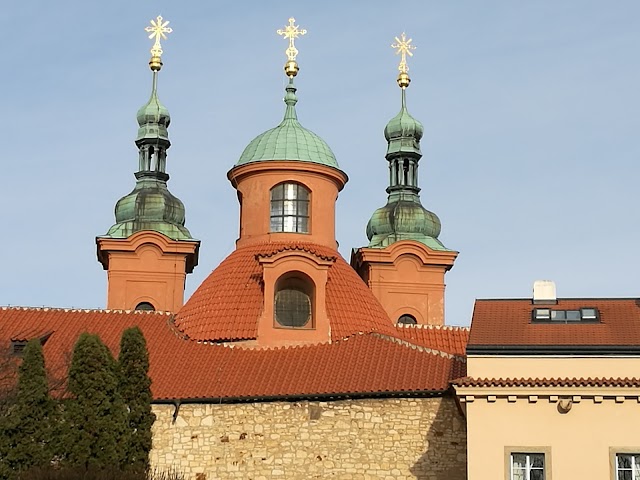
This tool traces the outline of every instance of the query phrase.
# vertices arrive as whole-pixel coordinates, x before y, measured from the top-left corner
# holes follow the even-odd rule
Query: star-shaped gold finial
[[[289,40],[289,45],[285,52],[287,56],[288,60],[285,66],[285,72],[290,77],[294,77],[297,73],[299,69],[297,65],[296,59],[298,52],[297,48],[295,46],[295,39],[307,33],[307,29],[300,29],[299,26],[295,25],[295,18],[292,17],[288,19],[289,23],[284,29],[279,29],[275,32],[284,38]]]
[[[407,39],[404,31],[398,39],[397,35],[394,40],[398,43],[395,43],[390,46],[396,50],[396,54],[402,55],[398,68],[400,73],[398,77],[398,83],[403,90],[409,85],[410,81],[408,73],[409,69],[407,63],[407,56],[413,56],[412,50],[417,48],[411,44],[412,40],[411,38]]]
[[[160,15],[155,19],[150,20],[151,25],[146,27],[145,31],[149,33],[149,39],[154,39],[154,44],[150,51],[152,57],[150,64],[151,69],[155,71],[160,70],[162,63],[160,59],[163,52],[161,44],[161,39],[166,41],[167,37],[166,34],[172,33],[172,28],[168,27],[169,21],[165,21]]]

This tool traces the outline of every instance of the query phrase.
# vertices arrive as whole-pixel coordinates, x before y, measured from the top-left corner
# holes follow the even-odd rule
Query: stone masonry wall
[[[172,469],[183,472],[188,480],[239,479],[253,480],[330,478],[337,479],[379,479],[464,480],[466,476],[466,435],[465,422],[451,397],[431,398],[363,399],[320,402],[276,402],[233,404],[182,404],[177,419],[173,424],[174,405],[154,405],[153,409],[157,417],[153,430],[152,465],[160,469]]]

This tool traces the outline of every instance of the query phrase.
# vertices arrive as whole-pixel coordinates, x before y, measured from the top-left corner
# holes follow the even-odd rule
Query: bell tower
[[[407,111],[406,90],[410,83],[406,59],[415,48],[403,33],[392,46],[401,57],[397,82],[401,89],[401,110],[387,125],[384,132],[388,145],[386,157],[389,165],[388,203],[374,212],[367,226],[368,246],[354,250],[351,261],[352,265],[367,284],[395,323],[444,325],[444,274],[451,269],[458,253],[446,248],[438,239],[442,225],[436,214],[424,208],[421,203],[418,184],[418,168],[421,157],[420,141],[424,132],[424,126]]]
[[[160,40],[173,30],[167,26],[169,22],[158,16],[146,29],[154,43],[149,64],[152,74],[152,89],[150,99],[137,113],[138,133],[135,143],[139,151],[138,170],[135,174],[136,184],[132,192],[119,200],[115,208],[116,222],[105,235],[96,238],[98,259],[108,273],[107,309],[176,311],[183,305],[186,275],[192,272],[198,261],[199,241],[192,238],[185,225],[185,208],[182,202],[169,192],[167,185],[170,176],[166,173],[167,151],[171,145],[168,135],[170,120],[169,112],[158,98],[158,75],[163,65],[161,60],[162,50]]]

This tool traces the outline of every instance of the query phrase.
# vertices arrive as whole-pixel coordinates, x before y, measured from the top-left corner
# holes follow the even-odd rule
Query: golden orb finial
[[[289,45],[285,52],[288,59],[284,67],[285,72],[288,77],[292,78],[296,76],[299,70],[299,68],[296,59],[298,52],[297,48],[295,46],[295,39],[307,33],[307,29],[300,29],[295,23],[295,18],[292,17],[288,19],[289,23],[284,29],[279,29],[275,32],[284,38],[289,40]]]
[[[402,89],[406,89],[409,85],[411,80],[408,73],[409,69],[407,63],[407,56],[413,56],[412,50],[416,49],[415,45],[411,45],[412,40],[411,38],[407,39],[404,31],[399,38],[396,35],[395,39],[397,43],[391,45],[392,48],[396,49],[396,53],[402,56],[398,67],[399,73],[397,80],[398,84]]]
[[[154,44],[150,50],[151,56],[149,63],[151,70],[155,72],[159,71],[162,67],[163,64],[161,60],[161,56],[163,52],[161,44],[161,39],[166,40],[167,38],[166,34],[172,33],[172,28],[167,26],[170,22],[165,20],[160,15],[155,19],[150,20],[151,26],[146,26],[145,31],[149,33],[149,39],[154,39]]]

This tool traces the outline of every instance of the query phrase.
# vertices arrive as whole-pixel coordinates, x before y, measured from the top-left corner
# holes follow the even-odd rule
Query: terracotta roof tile
[[[465,371],[465,364],[459,360],[421,352],[372,335],[358,335],[335,343],[273,349],[266,350],[231,348],[219,345],[200,345],[191,351],[193,361],[204,365],[208,373],[204,375],[191,375],[174,381],[171,392],[160,387],[153,390],[157,398],[246,398],[356,394],[377,394],[419,391],[443,391],[447,389],[448,382]]]
[[[509,378],[503,379],[462,377],[451,382],[456,386],[473,387],[627,387],[636,388],[640,387],[640,378],[535,378]]]
[[[210,274],[176,315],[175,325],[192,339],[199,340],[226,341],[256,339],[258,320],[262,312],[263,300],[261,283],[262,275],[258,257],[267,257],[286,250],[303,250],[326,260],[335,260],[328,270],[327,291],[327,314],[330,320],[332,340],[342,339],[356,333],[375,332],[392,335],[395,330],[384,309],[361,279],[336,251],[323,246],[305,243],[270,243],[245,246],[235,250]]]
[[[558,299],[557,305],[534,305],[530,299],[514,299],[512,300],[476,300],[469,338],[468,348],[480,346],[640,346],[640,299]],[[585,308],[597,308],[600,315],[600,323],[573,322],[556,324],[532,322],[532,311],[536,308],[548,308],[566,310]]]
[[[8,348],[11,336],[36,326],[53,331],[44,347],[47,367],[56,379],[64,378],[70,362],[72,349],[79,335],[85,331],[98,334],[116,356],[121,332],[131,326],[138,325],[146,336],[150,357],[150,373],[154,398],[158,400],[181,399],[246,399],[266,397],[373,394],[425,391],[438,392],[446,390],[450,381],[467,373],[465,363],[458,358],[427,353],[376,335],[362,334],[329,344],[270,349],[244,349],[183,339],[175,329],[170,315],[161,313],[88,310],[4,308],[0,310],[0,348]]]
[[[465,351],[469,335],[469,327],[463,327],[444,326],[428,325],[406,325],[398,324],[396,327],[396,334],[395,336],[413,344],[459,356],[465,355]]]

